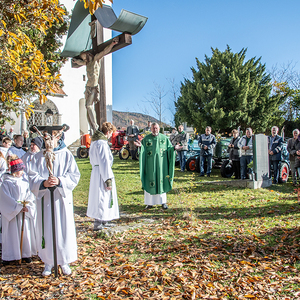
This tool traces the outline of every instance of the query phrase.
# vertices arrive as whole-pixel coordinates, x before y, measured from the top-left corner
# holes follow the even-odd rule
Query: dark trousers
[[[238,160],[234,160],[232,161],[233,169],[235,176],[236,179],[240,179],[241,178],[240,173],[240,161]]]
[[[271,177],[271,166],[273,166],[273,184],[277,184],[278,183],[279,173],[279,162],[281,161],[277,160],[270,160],[270,179]]]
[[[247,177],[247,171],[248,167],[247,165],[253,160],[253,156],[251,155],[242,155],[240,159],[240,167],[241,175],[241,179],[246,179]]]
[[[187,151],[183,150],[184,151],[177,151],[180,163],[181,170],[184,171],[185,169],[186,163],[186,159]]]
[[[204,175],[204,169],[205,159],[207,162],[207,175],[210,175],[212,167],[212,155],[200,155],[200,174],[203,175]]]

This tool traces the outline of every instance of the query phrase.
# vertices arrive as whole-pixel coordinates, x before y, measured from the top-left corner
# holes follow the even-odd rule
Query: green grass
[[[116,157],[113,168],[116,179],[120,212],[126,213],[126,217],[121,217],[118,223],[124,225],[147,218],[155,219],[154,223],[147,223],[142,227],[122,233],[109,239],[97,234],[88,234],[88,238],[96,238],[94,248],[105,246],[107,257],[103,258],[103,263],[109,266],[108,277],[112,271],[121,282],[128,272],[122,267],[127,266],[132,267],[132,276],[149,279],[143,288],[134,280],[126,285],[132,291],[128,294],[134,295],[136,289],[148,296],[156,297],[156,286],[170,286],[174,281],[179,289],[176,293],[181,295],[191,294],[194,288],[199,299],[205,295],[216,295],[221,299],[246,299],[245,295],[255,295],[254,299],[267,299],[268,293],[262,292],[261,287],[275,295],[274,299],[283,299],[283,296],[297,299],[296,295],[300,290],[299,278],[300,240],[299,220],[300,208],[291,182],[257,190],[212,184],[211,181],[223,181],[218,169],[213,170],[211,178],[199,177],[197,173],[181,172],[176,167],[173,189],[167,196],[169,210],[164,210],[159,206],[146,211],[139,176],[139,163],[131,160],[123,161]],[[75,212],[84,216],[86,211],[91,167],[88,160],[77,160],[81,173],[81,181],[74,191]],[[104,290],[101,295],[105,298],[112,294]],[[120,291],[116,294],[121,299],[127,295]],[[185,279],[177,277],[181,274]]]
[[[208,184],[212,181],[219,181],[223,180],[218,169],[214,169],[210,178],[204,177],[198,177],[198,173],[186,172],[182,173],[176,167],[173,190],[168,193],[167,200],[170,210],[164,211],[159,207],[145,211],[144,206],[143,191],[141,187],[138,162],[130,160],[121,160],[116,156],[113,167],[116,180],[120,210],[129,214],[139,214],[145,217],[149,217],[157,219],[175,216],[179,218],[191,214],[197,219],[202,220],[213,221],[215,226],[231,231],[237,224],[247,226],[249,231],[253,227],[261,226],[259,227],[271,228],[275,226],[283,226],[287,228],[291,228],[298,225],[298,220],[300,211],[293,188],[290,182],[286,184],[273,186],[269,188],[256,190],[250,189],[232,187],[227,185],[220,185]],[[84,214],[87,204],[91,166],[88,159],[82,159],[77,161],[81,174],[80,182],[74,191],[74,209],[76,213]],[[234,226],[230,225],[234,222]]]

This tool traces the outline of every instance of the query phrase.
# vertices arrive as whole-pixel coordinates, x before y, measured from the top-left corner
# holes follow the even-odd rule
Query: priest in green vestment
[[[151,208],[155,205],[162,205],[162,209],[167,209],[166,193],[172,189],[174,174],[175,159],[176,155],[175,151],[179,146],[173,147],[169,139],[164,135],[159,132],[159,125],[156,123],[152,123],[151,128],[151,134],[148,134],[141,142],[139,141],[135,142],[135,145],[141,148],[139,157],[140,169],[140,175],[144,192],[144,196],[146,208]]]

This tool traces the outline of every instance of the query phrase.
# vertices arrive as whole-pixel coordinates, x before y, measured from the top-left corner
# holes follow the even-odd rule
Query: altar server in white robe
[[[72,192],[78,183],[80,178],[80,174],[74,158],[71,152],[67,149],[65,144],[61,135],[54,137],[59,133],[53,130],[52,134],[53,138],[55,159],[53,162],[53,176],[49,178],[49,172],[47,168],[45,158],[42,151],[36,154],[31,162],[28,174],[30,181],[31,190],[37,198],[37,226],[36,231],[37,239],[38,255],[45,264],[45,267],[42,276],[50,276],[54,265],[52,237],[51,202],[51,195],[48,187],[56,187],[53,193],[54,197],[56,232],[57,258],[57,262],[61,267],[63,274],[70,275],[71,271],[69,264],[77,260],[77,246],[75,226],[73,211],[73,197]]]
[[[108,140],[116,129],[110,122],[104,122],[100,132],[98,129],[92,137],[92,141],[89,152],[90,161],[92,168],[90,183],[89,195],[87,212],[87,216],[95,219],[94,226],[94,230],[100,230],[108,226],[113,226],[114,224],[107,222],[119,218],[119,211],[115,179],[112,169],[113,161],[113,156],[108,144]]]
[[[35,230],[34,226],[36,214],[36,208],[35,199],[29,188],[29,182],[27,176],[24,172],[25,167],[21,159],[17,158],[10,162],[11,174],[5,173],[3,176],[3,181],[0,188],[0,208],[2,216],[2,263],[7,264],[12,261],[21,259],[20,243],[21,237],[22,217],[24,211],[25,214],[23,236],[22,257],[23,261],[28,263],[31,262],[31,256],[37,254]],[[25,208],[20,202],[22,201],[29,201]]]
[[[24,139],[22,135],[14,135],[14,143],[9,149],[7,153],[7,156],[10,156],[14,154],[17,155],[20,159],[26,153],[22,148],[24,141]]]
[[[8,150],[10,149],[12,144],[12,140],[8,137],[4,137],[2,140],[2,146],[0,148],[0,153],[1,151],[5,159],[7,156]]]
[[[36,137],[31,140],[30,148],[22,157],[25,167],[25,171],[28,172],[30,167],[30,164],[35,154],[36,154],[41,150],[43,143],[43,141],[41,137]]]
[[[1,177],[7,170],[7,164],[6,159],[5,159],[3,154],[2,153],[1,151],[0,154],[0,183],[1,181]]]

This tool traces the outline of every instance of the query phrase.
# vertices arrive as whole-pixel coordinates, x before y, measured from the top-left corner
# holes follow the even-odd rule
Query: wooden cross
[[[100,102],[95,105],[95,110],[97,118],[97,122],[100,127],[102,123],[107,121],[106,106],[106,99],[105,76],[105,66],[102,61],[102,66],[100,70],[99,78],[100,96]],[[104,50],[108,45],[112,43],[113,39],[103,42],[104,38],[103,37],[103,27],[99,22],[93,14],[92,17],[92,22],[95,22],[95,34],[92,38],[92,49],[85,52],[90,52],[94,56]],[[132,44],[131,34],[123,33],[116,37],[119,39],[118,44],[115,45],[108,54],[114,52],[127,46]],[[72,68],[78,68],[82,66],[77,64],[72,61]],[[74,58],[80,58],[79,56]]]

